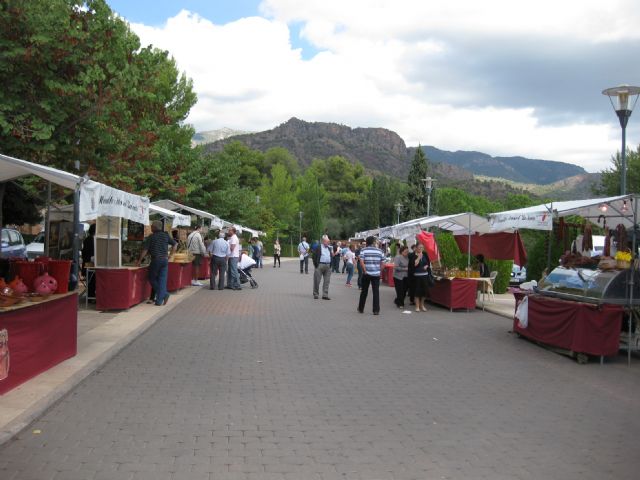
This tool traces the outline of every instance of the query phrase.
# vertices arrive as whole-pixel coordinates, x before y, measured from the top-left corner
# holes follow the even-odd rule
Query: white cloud
[[[169,51],[192,80],[199,99],[189,118],[198,131],[226,127],[248,130],[270,129],[293,116],[309,121],[337,122],[355,127],[384,127],[395,131],[410,145],[422,144],[450,150],[478,150],[494,155],[515,155],[572,162],[594,172],[609,167],[610,157],[620,146],[620,131],[614,114],[595,86],[587,85],[583,91],[568,85],[555,85],[564,77],[563,64],[573,76],[592,77],[575,58],[595,50],[602,56],[626,43],[640,41],[640,8],[629,0],[539,1],[534,4],[501,0],[442,2],[418,0],[264,0],[262,7],[265,17],[244,18],[221,26],[184,10],[160,27],[131,24],[143,42]],[[288,24],[300,21],[302,34],[320,53],[305,61],[300,51],[292,46]],[[625,82],[640,82],[637,76],[618,80],[613,70],[609,75],[591,81],[602,88]],[[579,115],[566,110],[565,104],[554,105],[557,98],[573,96],[570,100],[581,109]],[[638,141],[631,117],[627,145]],[[626,74],[640,71],[630,63],[624,65]],[[553,125],[548,118],[563,117],[565,123]],[[545,72],[546,53],[552,61]],[[567,123],[566,117],[577,118],[576,124]]]

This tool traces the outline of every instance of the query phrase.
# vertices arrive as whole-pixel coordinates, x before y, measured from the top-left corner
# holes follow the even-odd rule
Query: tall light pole
[[[402,210],[403,205],[399,202],[395,204],[395,205],[397,212],[397,224],[401,223],[400,222],[400,214]]]
[[[303,212],[301,211],[299,211],[299,242],[303,241],[302,240],[302,234],[301,236],[302,228],[302,220]]]
[[[425,185],[425,189],[427,194],[427,217],[431,216],[430,215],[430,199],[433,187],[433,182],[437,181],[431,177],[427,177],[423,179],[422,180]]]
[[[606,89],[601,92],[608,97],[617,115],[622,129],[621,173],[620,190],[620,195],[626,195],[626,128],[628,120],[637,101],[640,91],[640,87],[623,85]],[[616,99],[616,105],[613,100],[614,96]],[[632,105],[629,104],[632,99]]]

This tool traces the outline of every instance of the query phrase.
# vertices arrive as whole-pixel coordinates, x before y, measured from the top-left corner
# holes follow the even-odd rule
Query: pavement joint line
[[[84,380],[98,370],[152,326],[184,301],[204,287],[188,287],[171,294],[170,301],[162,309],[152,310],[155,306],[142,303],[123,311],[109,312],[115,316],[103,324],[78,336],[78,350],[75,356],[68,359],[31,379],[0,397],[0,446],[6,443],[42,415]],[[104,330],[124,321],[131,322],[130,316],[148,312],[152,314],[140,319],[134,328],[126,329],[114,338],[110,334],[106,342],[104,335],[96,334],[95,330],[100,329]],[[96,315],[96,311],[79,310],[78,315]],[[145,310],[134,310],[142,305]]]

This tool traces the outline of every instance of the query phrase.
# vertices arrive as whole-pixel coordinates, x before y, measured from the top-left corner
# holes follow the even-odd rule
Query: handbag
[[[431,271],[431,269],[429,269],[427,274],[426,277],[426,282],[428,287],[430,288],[434,286],[435,286],[435,279]]]

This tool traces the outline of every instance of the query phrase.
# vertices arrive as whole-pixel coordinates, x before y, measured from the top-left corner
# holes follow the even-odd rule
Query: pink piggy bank
[[[20,277],[15,277],[14,279],[9,285],[14,291],[15,293],[20,294],[24,294],[28,292],[28,289]]]
[[[57,283],[56,279],[45,273],[34,280],[34,291],[39,294],[44,295],[53,294],[57,289]]]

